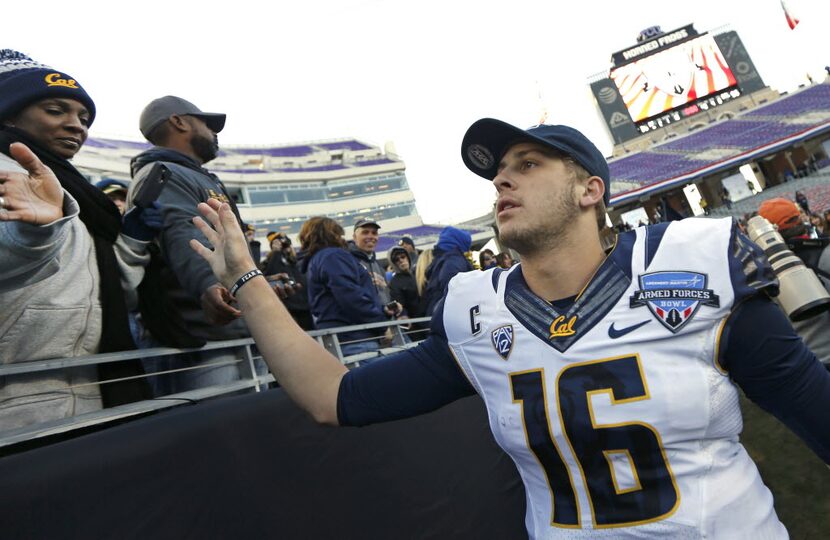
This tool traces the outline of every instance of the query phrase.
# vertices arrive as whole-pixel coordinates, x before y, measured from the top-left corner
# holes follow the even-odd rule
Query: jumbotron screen
[[[641,123],[668,111],[736,86],[736,79],[711,35],[705,34],[698,37],[634,62],[612,69],[610,77],[615,83],[634,122]]]

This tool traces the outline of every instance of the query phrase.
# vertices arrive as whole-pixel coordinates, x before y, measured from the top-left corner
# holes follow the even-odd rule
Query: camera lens
[[[747,229],[750,239],[763,249],[780,284],[779,302],[791,320],[796,321],[807,319],[827,310],[830,306],[830,296],[813,271],[805,266],[802,260],[791,251],[773,225],[761,216],[755,216],[748,221]]]

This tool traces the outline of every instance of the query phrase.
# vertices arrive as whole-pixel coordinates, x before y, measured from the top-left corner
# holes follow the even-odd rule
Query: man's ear
[[[192,128],[188,121],[182,116],[178,115],[171,115],[167,120],[175,131],[182,133],[190,132]]]
[[[580,206],[584,208],[592,207],[602,201],[605,191],[605,185],[602,179],[597,176],[593,176],[583,181],[579,199]]]

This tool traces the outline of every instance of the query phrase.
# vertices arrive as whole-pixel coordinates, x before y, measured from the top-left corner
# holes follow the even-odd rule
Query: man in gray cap
[[[375,221],[369,218],[361,218],[356,221],[354,225],[352,242],[350,242],[349,249],[352,254],[369,273],[371,277],[381,305],[386,306],[391,302],[391,294],[386,280],[384,268],[378,262],[375,252],[375,248],[378,242],[380,225]]]
[[[221,285],[187,245],[194,233],[192,221],[197,203],[215,199],[230,204],[241,228],[242,223],[235,203],[218,177],[202,167],[219,153],[217,133],[223,129],[226,115],[218,113],[206,113],[189,101],[173,96],[165,96],[152,101],[143,110],[139,123],[140,132],[155,146],[135,157],[130,164],[133,181],[128,195],[129,205],[154,164],[161,163],[169,170],[169,179],[159,198],[164,225],[157,240],[159,248],[158,299],[143,306],[143,322],[153,339],[146,344],[179,347],[201,346],[206,342],[248,337],[249,333],[227,288]],[[169,381],[156,376],[156,392],[160,394],[183,391],[239,379],[238,369],[234,364],[215,368],[187,371],[177,374]],[[164,368],[179,368],[181,362],[194,363],[217,360],[216,352],[202,352],[199,359],[170,359],[178,364]],[[157,362],[146,369],[154,371],[160,370]],[[221,357],[234,354],[220,350]]]

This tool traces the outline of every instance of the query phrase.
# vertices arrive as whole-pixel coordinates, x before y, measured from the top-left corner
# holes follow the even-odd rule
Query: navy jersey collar
[[[613,307],[628,288],[631,282],[631,256],[636,236],[631,232],[619,234],[616,245],[600,266],[584,289],[567,309],[560,309],[533,293],[527,285],[520,265],[506,277],[505,306],[522,325],[539,338],[558,351],[563,352],[594,327]]]

